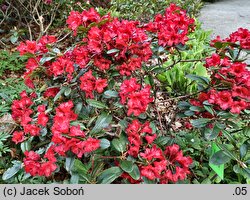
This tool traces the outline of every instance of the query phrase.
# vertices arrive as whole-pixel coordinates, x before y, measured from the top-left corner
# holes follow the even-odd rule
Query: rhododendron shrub
[[[245,178],[250,178],[249,168],[247,165],[247,151],[243,151],[249,144],[250,88],[250,74],[249,65],[245,62],[244,62],[246,54],[250,49],[250,31],[246,29],[240,28],[231,34],[228,38],[222,39],[219,36],[215,39],[211,41],[211,46],[214,47],[215,51],[211,56],[205,59],[205,67],[210,75],[210,79],[205,78],[192,75],[188,77],[194,80],[198,81],[200,92],[197,98],[193,98],[186,102],[180,102],[179,107],[184,111],[184,115],[192,117],[191,124],[195,127],[200,128],[206,139],[209,140],[216,141],[217,146],[222,150],[218,153],[214,154],[210,162],[218,164],[216,160],[223,156],[227,158],[219,162],[222,164],[230,161],[230,159],[236,161],[234,168],[240,168],[234,172],[242,174]],[[238,137],[247,137],[246,141],[239,141],[237,145]]]
[[[194,29],[194,20],[187,16],[185,12],[172,3],[163,15],[157,15],[153,21],[145,25],[137,21],[120,20],[109,15],[102,16],[93,8],[81,12],[71,11],[66,23],[73,33],[72,37],[76,39],[74,44],[65,50],[57,48],[57,38],[50,35],[43,36],[39,41],[28,41],[20,43],[18,50],[21,55],[29,56],[24,77],[26,85],[34,91],[32,93],[22,92],[19,99],[14,101],[12,107],[12,118],[20,125],[13,134],[12,141],[22,149],[24,170],[32,176],[41,176],[50,177],[66,169],[71,177],[69,182],[102,183],[120,182],[139,183],[147,182],[162,183],[174,183],[180,180],[184,180],[190,173],[189,167],[192,163],[190,156],[185,156],[177,144],[161,145],[156,141],[160,137],[152,118],[148,112],[152,110],[152,106],[155,98],[152,90],[153,84],[145,81],[147,76],[151,71],[150,61],[154,54],[152,47],[153,42],[168,51],[179,45],[184,45],[188,39],[187,34]]]

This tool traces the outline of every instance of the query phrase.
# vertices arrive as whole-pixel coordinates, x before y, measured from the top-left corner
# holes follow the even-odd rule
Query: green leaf
[[[209,85],[209,81],[210,82],[208,78],[200,76],[193,74],[190,74],[186,75],[186,77],[192,80],[197,81],[204,84]]]
[[[107,128],[111,122],[112,120],[112,116],[107,114],[108,113],[103,112],[97,119],[95,125],[91,131],[90,130],[90,134],[94,134],[99,132],[105,128]]]
[[[118,92],[110,90],[108,90],[104,92],[104,98],[113,98],[118,97]]]
[[[110,141],[104,138],[100,140],[100,145],[101,149],[106,149],[110,147]]]
[[[70,95],[71,91],[72,91],[70,87],[66,87],[66,90],[65,88],[64,94],[66,97]]]
[[[113,49],[109,50],[105,53],[110,54],[116,53],[120,51],[119,49]]]
[[[14,44],[17,42],[18,38],[18,36],[12,35],[10,38],[11,43]]]
[[[214,112],[211,106],[204,105],[205,110],[209,112],[210,114],[214,115]]]
[[[157,139],[153,142],[156,144],[163,147],[164,146],[169,142],[171,138],[168,136],[160,136],[162,137],[157,137]]]
[[[66,157],[65,164],[65,168],[69,173],[74,165],[75,158],[73,157]]]
[[[126,150],[126,141],[123,139],[119,138],[119,139],[116,138],[112,140],[112,144],[115,149],[119,152],[125,152]]]
[[[66,87],[62,87],[59,92],[58,92],[54,98],[53,102],[54,100],[54,102],[58,100],[65,91],[66,89]]]
[[[182,110],[187,109],[191,106],[191,104],[185,101],[180,101],[178,104],[178,108]]]
[[[29,140],[22,142],[20,146],[21,146],[21,149],[24,154],[25,151],[29,151],[31,148],[31,141]]]
[[[103,103],[93,99],[87,99],[86,101],[89,105],[93,107],[103,109],[101,108],[106,108],[107,109],[108,108],[107,105],[106,105]]]
[[[75,113],[79,115],[83,106],[83,103],[82,102],[78,102],[75,107]]]
[[[120,163],[120,167],[126,172],[128,173],[132,172],[133,168],[133,162],[131,161],[126,160],[122,160]]]
[[[19,171],[22,167],[22,163],[19,161],[14,161],[13,164],[13,166],[7,169],[4,173],[2,177],[3,180],[7,180],[9,179],[19,172]]]
[[[42,66],[45,62],[46,62],[51,60],[55,58],[53,57],[44,57],[40,59],[40,62]]]
[[[135,164],[133,164],[133,168],[132,171],[128,174],[135,180],[139,180],[140,178],[140,171],[137,165]]]
[[[108,169],[107,169],[102,172],[98,178],[98,182],[101,184],[109,184],[113,182],[113,181],[119,177],[120,177],[123,172],[120,167],[112,167]]]
[[[187,116],[192,116],[196,113],[194,111],[188,110],[183,113]]]
[[[210,162],[209,161],[209,165],[214,171],[221,179],[224,179],[224,164],[219,165],[215,165]],[[219,148],[213,141],[211,149],[211,154],[210,159],[211,159],[213,155],[219,151],[221,150]]]
[[[196,106],[191,106],[189,109],[192,111],[200,112],[203,111],[203,108]]]
[[[248,148],[249,147],[245,144],[242,144],[240,148],[240,156],[242,160],[245,156],[246,156]]]
[[[74,172],[78,174],[88,174],[88,170],[87,166],[82,163],[83,162],[77,159],[74,159],[74,163],[72,167],[72,172]]]
[[[206,126],[211,120],[212,119],[204,118],[199,118],[201,119],[192,120],[190,121],[193,126],[197,128],[201,128]]]
[[[221,165],[226,163],[230,161],[232,159],[222,150],[217,151],[219,152],[214,153],[212,157],[210,159],[209,163],[216,165]]]
[[[221,130],[221,127],[220,129],[216,123],[213,128],[209,129],[211,128],[205,128],[204,135],[205,133],[205,138],[209,140],[213,140],[214,139],[218,136]]]

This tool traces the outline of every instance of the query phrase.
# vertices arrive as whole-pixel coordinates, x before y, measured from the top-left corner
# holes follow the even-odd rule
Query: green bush
[[[130,0],[111,0],[111,8],[109,8],[113,11],[117,11],[120,15],[123,18],[132,20],[139,19],[145,21],[149,20],[153,18],[155,14],[164,12],[166,7],[170,5],[170,3],[175,3],[180,6],[184,9],[186,9],[188,13],[192,16],[196,16],[201,8],[202,4],[201,0],[188,0],[184,1],[180,0],[136,0],[138,1]]]

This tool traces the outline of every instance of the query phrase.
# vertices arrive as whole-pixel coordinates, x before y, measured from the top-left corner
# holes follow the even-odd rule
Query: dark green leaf
[[[104,92],[104,97],[107,98],[113,98],[118,97],[118,92],[110,90],[108,90]]]
[[[24,154],[25,151],[29,151],[31,148],[31,141],[29,140],[27,140],[21,143],[21,149]]]
[[[74,163],[72,167],[72,172],[74,172],[78,174],[88,174],[88,170],[87,166],[83,164],[80,160],[76,159],[74,159]]]
[[[191,106],[189,109],[192,111],[200,112],[203,111],[203,108],[196,106]]]
[[[183,113],[187,116],[192,116],[196,113],[194,111],[188,110]]]
[[[100,140],[100,145],[101,149],[106,149],[110,147],[110,141],[106,139],[104,139],[104,138]]]
[[[65,92],[64,90],[64,94],[65,96],[69,96],[71,92],[72,91],[70,87],[66,87]]]
[[[209,162],[212,164],[217,165],[221,165],[226,163],[230,161],[232,159],[222,150],[220,150],[214,154],[211,158]]]
[[[242,144],[240,147],[240,156],[242,160],[245,156],[246,156],[248,148],[249,147],[245,144]]]
[[[140,171],[137,165],[135,164],[133,164],[133,168],[132,171],[128,174],[135,180],[139,180],[140,178]]]
[[[120,163],[120,167],[126,172],[128,173],[132,172],[133,168],[133,162],[131,161],[126,160],[122,160]]]
[[[178,103],[178,107],[183,110],[184,109],[188,109],[191,105],[191,104],[185,101],[181,101]]]
[[[22,167],[22,163],[19,161],[14,161],[14,163],[13,161],[14,165],[6,170],[3,175],[2,178],[3,180],[7,180],[9,179],[19,172],[19,171]]]
[[[204,135],[205,133],[205,138],[209,140],[212,140],[216,138],[219,134],[221,130],[217,125],[216,123],[213,128],[205,128]]]
[[[87,99],[86,101],[89,105],[93,107],[103,109],[101,108],[106,108],[107,109],[108,108],[107,105],[106,105],[103,103],[93,99]]]
[[[113,182],[113,181],[119,177],[120,177],[123,172],[124,171],[120,169],[122,168],[116,167],[113,167],[109,168],[103,171],[98,178],[98,182],[101,184],[109,184]]]
[[[83,106],[83,103],[82,102],[78,102],[75,107],[75,113],[79,115]]]
[[[44,57],[40,59],[40,62],[42,66],[45,62],[46,62],[51,60],[55,58],[53,57]]]
[[[201,76],[200,76],[193,74],[189,74],[187,75],[186,76],[186,77],[192,80],[197,81],[204,84],[209,85],[209,81],[210,82],[208,78]]]
[[[62,87],[59,92],[58,92],[54,98],[53,102],[54,100],[54,102],[58,100],[65,91],[66,89],[66,87]]]
[[[112,140],[112,144],[115,149],[119,152],[125,152],[126,150],[126,141],[124,139],[120,138],[118,139],[116,138]]]
[[[111,122],[112,120],[112,116],[107,114],[108,113],[103,112],[97,119],[95,125],[91,131],[90,130],[90,134],[94,134],[99,132],[105,128],[107,128]]]
[[[192,120],[190,121],[193,126],[197,128],[201,128],[206,126],[211,120],[212,119],[204,118],[199,118],[201,119]]]
[[[110,54],[116,53],[120,51],[119,49],[113,49],[109,50],[105,53]]]
[[[209,112],[210,114],[214,115],[214,112],[211,106],[204,105],[205,110]]]
[[[65,168],[69,173],[74,165],[75,158],[73,157],[66,157],[65,164]]]

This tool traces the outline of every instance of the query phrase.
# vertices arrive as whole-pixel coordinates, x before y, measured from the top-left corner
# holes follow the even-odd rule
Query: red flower
[[[41,125],[45,127],[49,119],[47,115],[43,112],[39,114],[38,117],[38,122],[36,122],[40,125]]]
[[[128,98],[128,110],[127,115],[131,115],[132,113],[136,116],[138,116],[142,113],[146,112],[146,111],[148,104],[152,102],[153,100],[153,98],[150,98],[150,87],[148,84],[145,88],[138,92],[131,93]]]
[[[16,131],[13,133],[12,141],[16,143],[17,144],[23,142],[25,140],[24,133],[23,131],[18,131],[20,132]]]
[[[47,177],[51,176],[52,173],[57,169],[57,165],[55,163],[51,162],[46,162],[42,163],[39,169],[39,173],[38,171],[39,176],[43,176]]]
[[[149,179],[149,180],[153,180],[159,177],[159,173],[157,169],[154,167],[150,165],[146,166],[141,167],[140,173],[141,171],[141,176],[143,176]]]
[[[28,124],[24,126],[24,130],[25,134],[29,134],[28,133],[32,136],[39,136],[40,134],[40,128],[33,124]]]
[[[153,159],[164,159],[162,152],[163,151],[155,146],[157,145],[155,145],[151,148],[146,148],[145,152],[144,153],[140,153],[140,156],[145,159],[149,161],[151,161]]]
[[[101,56],[96,56],[94,59],[94,65],[100,69],[101,70],[108,70],[110,68],[111,62],[111,61],[106,59]]]
[[[127,97],[128,99],[129,94],[138,90],[139,88],[140,90],[140,85],[138,84],[136,79],[134,78],[132,78],[128,80],[124,80],[120,87],[120,90],[119,94],[121,98],[121,103],[124,104],[125,104]]]
[[[77,11],[71,11],[69,17],[68,15],[68,20],[67,18],[66,22],[68,25],[68,27],[76,33],[77,28],[81,25],[83,21],[82,18],[81,14]]]
[[[221,91],[223,92],[218,92],[217,96],[216,103],[217,104],[224,110],[225,110],[231,107],[233,102],[232,95],[229,91]]]
[[[94,88],[95,90],[95,86],[96,78],[92,75],[92,71],[90,69],[89,71],[85,73],[82,77],[80,77],[81,84],[80,86],[81,90],[83,90],[85,92],[86,96],[86,98],[94,98],[93,94]]]
[[[100,140],[92,138],[88,138],[84,143],[84,152],[88,153],[96,150],[99,148],[100,148]]]
[[[231,106],[230,112],[237,114],[240,114],[241,111],[247,108],[247,103],[245,101],[241,100],[239,101],[234,101]]]
[[[18,45],[17,49],[20,53],[20,55],[23,55],[27,53],[35,54],[38,49],[37,45],[35,41],[32,41],[26,40],[25,44],[24,42],[21,42],[19,46]]]
[[[245,74],[246,70],[246,68],[247,64],[245,63],[233,63],[229,69],[229,72],[237,77],[241,77]]]
[[[52,98],[56,96],[56,94],[61,90],[57,87],[53,87],[55,88],[49,88],[45,91],[43,95],[45,98],[52,97]]]
[[[108,86],[107,81],[107,79],[97,79],[95,83],[95,89],[98,93],[102,93],[104,90],[104,88]]]
[[[79,136],[84,138],[85,137],[85,133],[80,129],[80,125],[76,126],[72,126],[70,129],[70,131],[69,135],[75,137],[75,136]]]

